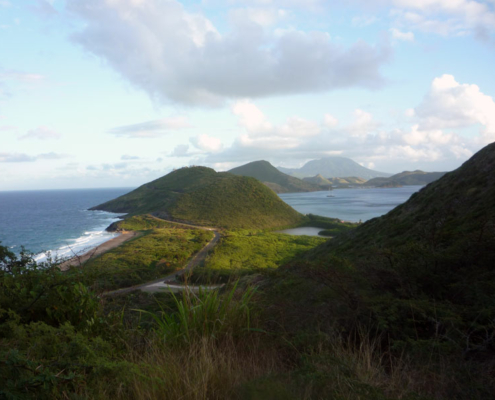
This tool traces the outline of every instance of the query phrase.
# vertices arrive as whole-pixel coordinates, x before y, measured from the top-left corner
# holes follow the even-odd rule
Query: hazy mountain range
[[[378,177],[388,177],[393,174],[383,172],[375,171],[364,167],[349,158],[341,157],[327,157],[317,160],[313,160],[308,162],[300,168],[290,168],[278,167],[279,170],[284,173],[298,178],[313,177],[319,174],[326,178],[341,177],[359,177],[367,180]]]

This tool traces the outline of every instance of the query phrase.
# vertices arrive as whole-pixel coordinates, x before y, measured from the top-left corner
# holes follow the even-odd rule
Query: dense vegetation
[[[481,151],[459,169],[428,185],[390,213],[358,226],[308,214],[297,222],[336,231],[333,239],[325,241],[319,238],[288,236],[260,230],[224,230],[224,238],[193,276],[205,279],[212,270],[240,280],[228,282],[223,291],[184,291],[182,296],[138,293],[117,297],[98,297],[105,268],[73,268],[63,273],[54,265],[37,265],[26,253],[19,258],[0,245],[0,377],[0,399],[61,399],[74,398],[157,399],[161,398],[269,400],[288,399],[403,399],[414,400],[493,399],[495,391],[495,204],[495,143]],[[183,250],[193,251],[207,240],[210,232],[188,229],[148,216],[137,216],[117,223],[116,229],[141,230],[143,235],[106,256],[116,265],[111,274],[125,276],[133,270],[154,270],[162,256],[170,261]]]
[[[336,331],[345,333],[345,337],[356,337],[363,331],[376,343],[381,354],[385,354],[406,370],[410,388],[433,398],[493,399],[495,364],[495,299],[493,295],[495,288],[495,176],[495,143],[482,150],[460,168],[425,187],[407,202],[381,217],[372,220],[319,246],[277,273],[266,296],[279,314],[277,319],[285,321],[285,327],[296,334],[303,330],[313,335],[317,330],[331,336]],[[436,376],[433,387],[430,376]]]
[[[134,215],[149,213],[153,213],[165,219],[181,220],[201,225],[230,228],[268,228],[296,224],[301,220],[302,216],[285,203],[273,192],[254,178],[237,176],[227,173],[217,173],[212,169],[204,167],[191,167],[174,171],[163,177],[144,185],[128,194],[93,208],[93,209],[117,212],[124,212]]]
[[[277,193],[308,192],[322,190],[319,186],[312,183],[301,180],[283,173],[266,161],[257,161],[229,170],[228,172],[236,175],[253,177],[262,182]]]

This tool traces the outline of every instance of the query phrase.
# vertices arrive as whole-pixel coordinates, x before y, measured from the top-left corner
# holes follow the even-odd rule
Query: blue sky
[[[187,0],[0,0],[0,190],[137,186],[184,165],[206,165],[222,171],[250,161],[265,159],[278,166],[297,167],[309,160],[332,155],[347,156],[367,167],[391,173],[415,169],[435,171],[456,169],[475,152],[495,140],[495,81],[492,74],[495,63],[495,0],[363,0],[341,1],[309,0]]]

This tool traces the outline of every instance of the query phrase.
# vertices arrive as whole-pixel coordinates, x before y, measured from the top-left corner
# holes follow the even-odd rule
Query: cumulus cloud
[[[59,133],[52,129],[45,126],[41,126],[34,129],[30,130],[25,134],[19,137],[19,140],[32,139],[44,140],[55,139],[59,139],[62,137]]]
[[[172,131],[183,129],[191,127],[191,126],[185,117],[179,117],[172,117],[159,120],[156,120],[135,124],[117,127],[109,130],[108,132],[117,136],[132,138],[155,138],[171,132]]]
[[[77,1],[68,0],[68,9],[86,22],[85,27],[74,35],[74,39],[90,52],[102,58],[124,77],[156,99],[190,104],[215,106],[230,98],[258,97],[311,92],[319,92],[348,87],[380,88],[385,82],[380,72],[381,66],[389,60],[391,49],[387,43],[373,46],[361,40],[346,48],[332,41],[327,33],[290,30],[274,32],[264,29],[261,17],[244,21],[235,20],[229,33],[219,33],[211,21],[202,15],[187,12],[177,0],[149,0],[145,1],[125,0],[102,1],[98,0]]]
[[[190,141],[193,146],[202,151],[213,153],[219,152],[223,147],[220,139],[209,136],[205,134],[202,134],[195,137],[190,138]]]
[[[231,146],[225,147],[220,151],[206,153],[197,157],[196,163],[204,162],[213,165],[237,165],[257,159],[266,159],[278,165],[297,166],[308,160],[333,155],[341,155],[352,158],[366,165],[374,165],[379,169],[390,172],[399,172],[406,169],[447,170],[455,168],[485,144],[495,139],[495,103],[491,97],[484,95],[476,85],[458,83],[452,76],[444,75],[433,80],[430,90],[418,106],[403,111],[403,124],[411,123],[409,128],[388,130],[368,111],[360,109],[354,111],[352,120],[344,125],[329,113],[322,116],[321,122],[306,120],[296,116],[288,117],[285,123],[275,124],[268,120],[262,111],[252,101],[244,100],[235,103],[231,109],[237,117],[241,131]],[[465,127],[471,128],[479,126],[478,135],[464,132]]]
[[[134,156],[126,154],[121,156],[121,160],[127,161],[134,160],[138,160],[141,158],[137,156]]]
[[[446,74],[433,80],[429,93],[425,97],[420,105],[414,109],[414,113],[418,119],[420,129],[425,130],[445,129],[448,128],[452,129],[479,126],[481,127],[480,141],[485,144],[489,143],[495,140],[495,103],[492,97],[482,93],[479,87],[474,84],[459,84],[452,75]]]

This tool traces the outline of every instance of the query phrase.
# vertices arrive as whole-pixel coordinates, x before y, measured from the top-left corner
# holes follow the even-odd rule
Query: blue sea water
[[[390,211],[398,205],[403,203],[408,200],[411,195],[421,189],[424,186],[406,186],[398,188],[369,188],[347,189],[337,189],[330,191],[279,194],[280,198],[299,212],[305,214],[314,214],[354,222],[365,221],[385,214]]]
[[[105,231],[105,228],[118,219],[118,214],[99,211],[88,211],[89,208],[122,195],[133,189],[127,188],[114,188],[110,189],[45,190],[41,191],[16,191],[0,192],[0,239],[2,246],[7,246],[13,251],[18,253],[23,245],[28,250],[36,255],[36,260],[44,260],[46,251],[51,251],[53,256],[65,257],[84,252],[108,240],[115,235]]]
[[[107,233],[104,229],[119,218],[118,214],[99,211],[88,211],[89,208],[122,195],[133,189],[127,188],[114,188],[110,189],[92,189],[0,192],[0,243],[18,254],[22,245],[31,252],[37,254],[36,259],[43,260],[47,251],[51,251],[52,256],[66,257],[82,253],[112,238],[115,234]],[[354,222],[367,220],[384,214],[405,201],[422,186],[407,186],[400,188],[378,189],[344,189],[320,192],[281,194],[281,198],[298,211],[305,214],[310,213]]]

